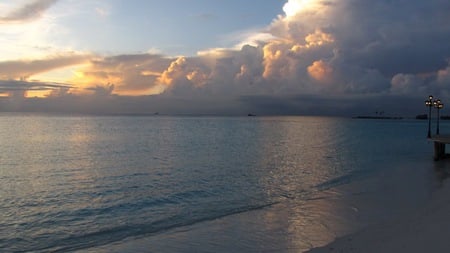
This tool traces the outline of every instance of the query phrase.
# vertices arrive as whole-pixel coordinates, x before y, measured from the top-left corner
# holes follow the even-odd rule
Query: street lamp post
[[[429,106],[428,119],[428,131],[427,138],[431,138],[431,109],[433,106],[433,100],[432,102],[433,97],[434,96],[430,95],[428,100],[425,101],[425,104],[428,108]]]
[[[436,135],[437,135],[441,134],[439,132],[439,126],[440,114],[440,110],[443,108],[444,104],[440,102],[442,101],[440,99],[433,101],[433,105],[437,110],[437,120]]]

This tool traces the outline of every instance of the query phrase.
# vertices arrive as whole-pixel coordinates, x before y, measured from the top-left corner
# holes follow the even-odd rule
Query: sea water
[[[321,210],[334,217],[340,209],[333,204],[330,194],[337,187],[390,173],[391,168],[399,164],[432,163],[432,145],[425,139],[427,122],[415,120],[368,120],[344,118],[310,117],[190,117],[154,116],[66,116],[23,114],[0,114],[0,252],[49,252],[86,251],[147,237],[151,252],[188,252],[199,252],[199,248],[216,251],[241,250],[258,252],[271,247],[275,251],[298,252],[306,245],[314,245],[307,219],[320,219],[326,216],[305,215],[308,204],[323,198]],[[267,211],[262,219],[249,224],[244,222],[263,215],[261,210],[277,210],[271,218]],[[279,245],[281,240],[301,241],[303,246]],[[296,220],[282,217],[289,208],[296,212]],[[174,230],[179,237],[174,242],[184,241],[171,249]],[[269,246],[266,233],[279,236]],[[294,240],[288,238],[294,231],[303,231]],[[276,223],[276,229],[258,226]],[[190,248],[186,241],[196,243],[198,247]],[[230,240],[241,243],[229,248]],[[441,124],[441,131],[445,131],[446,123]]]

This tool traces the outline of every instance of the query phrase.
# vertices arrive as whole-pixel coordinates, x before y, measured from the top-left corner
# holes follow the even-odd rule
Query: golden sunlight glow
[[[26,92],[25,95],[26,98],[43,98],[48,97],[51,93],[53,91],[49,90],[30,90]]]
[[[76,71],[73,71],[73,77],[76,78],[84,78],[85,76],[84,72],[78,70],[74,70]]]
[[[197,52],[197,55],[201,57],[222,58],[227,56],[230,52],[229,53],[229,49],[225,48],[212,48],[208,49],[200,51]]]
[[[206,85],[208,79],[208,75],[199,70],[194,70],[186,75],[186,78],[192,82],[195,87],[201,87],[205,85]]]
[[[334,38],[331,34],[325,33],[319,29],[320,30],[317,30],[313,33],[305,37],[305,40],[307,44],[306,46],[308,47],[321,46],[325,44],[334,42]]]
[[[73,76],[76,76],[82,74],[82,73],[77,72],[77,68],[78,69],[83,66],[86,66],[86,64],[81,64],[79,65],[74,65],[62,68],[59,68],[48,71],[31,76],[30,78],[40,80],[44,80],[48,82],[66,83],[68,79],[69,79]]]
[[[167,87],[168,86],[160,85],[154,85],[156,86],[152,86],[149,90],[148,95],[157,95],[163,93]]]
[[[287,76],[289,72],[289,64],[285,61],[286,57],[286,49],[283,43],[275,41],[264,46],[263,49],[263,54],[264,62],[263,60],[264,67],[263,78],[278,78],[282,76]]]
[[[175,79],[180,76],[184,75],[184,70],[186,66],[186,58],[182,57],[179,57],[171,63],[169,67],[164,71],[158,79],[158,83],[164,85],[169,86],[173,85]]]
[[[142,70],[140,74],[143,76],[155,76],[157,77],[161,76],[161,73],[159,72],[147,70],[143,71]]]
[[[73,89],[71,89],[71,93],[79,95],[88,94],[93,92],[85,88],[90,88],[99,86],[103,86],[109,84],[118,84],[122,82],[123,78],[119,75],[108,75],[107,77],[94,74],[96,73],[85,72],[91,68],[91,64],[87,64],[77,65],[71,70],[70,74],[66,79],[68,83],[72,84],[76,87]]]
[[[322,83],[327,83],[331,82],[333,71],[333,69],[329,64],[322,60],[318,60],[320,61],[315,61],[312,65],[307,68],[308,72],[309,75],[314,79]]]
[[[286,17],[290,17],[294,16],[301,11],[310,7],[313,5],[316,0],[290,0],[283,6],[283,10],[285,13]]]
[[[113,94],[123,96],[136,96],[153,95],[157,95],[162,93],[167,87],[167,86],[160,84],[158,85],[151,86],[147,87],[149,88],[136,90],[137,89],[129,89],[119,86],[114,89]]]

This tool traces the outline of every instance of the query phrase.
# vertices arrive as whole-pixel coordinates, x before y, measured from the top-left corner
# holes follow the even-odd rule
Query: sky
[[[0,0],[0,111],[125,114],[130,113],[245,115],[249,113],[265,115],[344,115],[371,114],[380,111],[393,115],[414,115],[427,112],[423,102],[431,93],[446,103],[450,97],[450,3],[446,0],[378,0],[307,0],[221,1],[199,0],[146,1],[124,0]]]

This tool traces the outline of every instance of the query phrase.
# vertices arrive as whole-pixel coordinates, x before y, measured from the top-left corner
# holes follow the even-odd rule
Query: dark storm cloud
[[[19,91],[32,91],[30,90],[37,91],[42,91],[53,90],[62,89],[60,88],[66,89],[73,88],[73,86],[66,84],[51,82],[29,81],[7,80],[0,80],[0,92]]]
[[[0,24],[17,23],[27,22],[28,21],[39,18],[44,12],[59,0],[35,0],[25,5],[20,7],[4,16],[0,16]]]
[[[351,0],[341,3],[335,15],[342,15],[339,17],[335,16],[336,24],[329,26],[336,39],[336,45],[342,51],[341,56],[350,63],[363,67],[376,69],[385,75],[392,76],[399,73],[416,73],[436,71],[446,66],[446,60],[450,55],[450,29],[449,23],[450,19],[450,2],[439,0],[422,1],[388,0],[375,1],[363,0]]]

